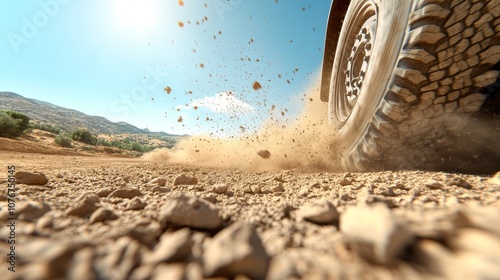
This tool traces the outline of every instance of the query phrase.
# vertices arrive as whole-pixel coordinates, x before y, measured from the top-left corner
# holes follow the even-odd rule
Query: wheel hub
[[[344,73],[345,74],[346,98],[350,106],[353,108],[361,91],[361,88],[367,72],[370,59],[373,47],[373,42],[375,37],[376,23],[376,17],[373,16],[367,20],[361,28],[356,36],[349,56],[347,60],[347,64]]]

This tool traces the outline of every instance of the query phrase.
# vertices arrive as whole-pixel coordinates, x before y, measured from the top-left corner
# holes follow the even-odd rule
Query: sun
[[[110,0],[110,8],[113,20],[118,25],[128,31],[135,31],[144,33],[155,29],[159,23],[160,15],[160,8],[157,0]]]

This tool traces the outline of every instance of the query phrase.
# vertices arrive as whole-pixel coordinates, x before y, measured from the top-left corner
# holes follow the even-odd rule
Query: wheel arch
[[[336,48],[344,19],[351,0],[333,0],[330,10],[327,26],[323,60],[323,65],[321,77],[320,99],[324,102],[327,102],[329,98],[329,92],[331,76],[331,70],[333,66]]]

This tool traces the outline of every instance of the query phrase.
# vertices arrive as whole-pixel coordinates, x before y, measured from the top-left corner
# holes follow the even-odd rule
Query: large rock
[[[75,199],[71,206],[66,212],[67,215],[70,215],[84,218],[89,216],[96,210],[100,207],[99,204],[100,198],[96,195],[86,193],[88,194],[83,194]]]
[[[143,264],[152,264],[178,262],[183,262],[189,255],[191,251],[191,232],[188,228],[184,228],[173,233],[167,233],[161,236],[160,241],[158,244],[150,254],[145,256],[143,260]]]
[[[182,194],[175,194],[166,201],[160,212],[159,220],[164,226],[168,223],[172,223],[179,226],[187,226],[192,228],[210,230],[218,229],[222,227],[222,219],[219,213],[219,209],[213,204],[205,200],[192,195]]]
[[[229,227],[219,232],[209,244],[203,256],[204,268],[204,274],[208,277],[215,277],[219,276],[224,277],[233,278],[239,275],[244,275],[252,279],[264,279],[267,273],[270,259],[254,227],[248,224],[234,224]]]
[[[340,220],[340,230],[345,236],[348,242],[360,256],[370,261],[381,264],[388,264],[393,263],[402,251],[412,240],[413,236],[406,227],[398,223],[386,205],[381,204],[377,204],[372,207],[364,206],[351,207],[343,214]]]
[[[19,220],[23,220],[32,222],[44,215],[47,212],[51,210],[51,206],[44,202],[29,202],[19,205],[17,212],[18,218]]]
[[[33,185],[44,185],[48,183],[48,180],[45,174],[41,173],[35,173],[18,171],[15,174],[16,183],[20,184]]]
[[[95,266],[94,270],[98,275],[97,279],[128,279],[127,277],[131,274],[133,270],[139,266],[141,262],[141,257],[146,249],[145,247],[135,240],[127,236],[123,236],[113,242],[110,242],[102,246],[97,246],[95,249],[94,266]]]

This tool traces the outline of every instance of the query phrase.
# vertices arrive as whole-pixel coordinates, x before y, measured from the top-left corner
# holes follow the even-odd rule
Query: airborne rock
[[[271,153],[267,150],[259,150],[257,154],[261,157],[265,159],[268,159],[271,155]]]

